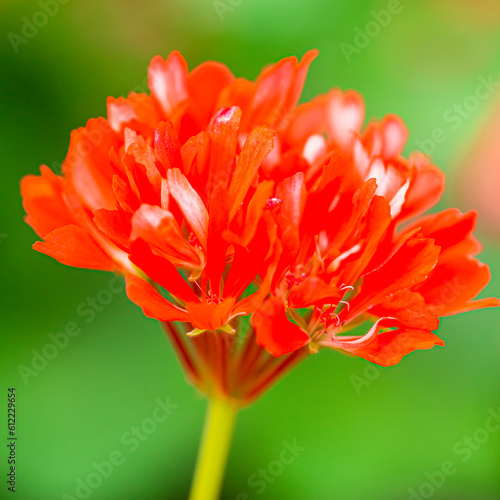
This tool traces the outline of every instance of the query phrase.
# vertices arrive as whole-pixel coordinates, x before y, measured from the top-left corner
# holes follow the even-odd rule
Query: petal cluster
[[[131,93],[127,98],[108,98],[107,118],[93,119],[73,133],[61,176],[42,165],[40,176],[26,176],[21,183],[27,221],[42,239],[34,248],[70,266],[119,272],[126,276],[128,296],[150,317],[165,322],[186,368],[199,383],[206,368],[238,371],[234,385],[245,386],[245,398],[253,397],[296,360],[323,347],[336,349],[384,365],[393,365],[409,352],[444,344],[435,334],[440,317],[477,308],[500,305],[498,299],[473,300],[490,280],[488,267],[474,257],[481,249],[473,234],[476,213],[462,214],[454,209],[417,219],[438,201],[444,189],[444,174],[424,155],[416,152],[406,159],[402,154],[409,132],[400,118],[391,114],[365,124],[365,105],[359,93],[335,88],[305,104],[298,104],[309,66],[318,53],[310,51],[299,61],[292,56],[264,69],[255,81],[235,77],[225,65],[208,61],[190,71],[178,51],[152,60],[147,74],[151,95]],[[243,328],[246,332],[242,349],[234,350],[234,337]],[[219,383],[227,390],[227,374],[220,373]],[[241,381],[253,374],[255,383],[250,387]],[[170,322],[184,324],[180,334]],[[193,337],[191,347],[186,347],[186,334]]]

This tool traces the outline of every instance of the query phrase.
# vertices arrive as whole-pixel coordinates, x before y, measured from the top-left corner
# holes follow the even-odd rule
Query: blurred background
[[[309,99],[333,86],[361,90],[367,102],[368,116],[400,113],[412,131],[407,150],[424,149],[448,175],[448,190],[440,206],[480,210],[479,236],[486,246],[481,258],[490,265],[494,278],[484,296],[500,296],[500,3],[494,0],[385,0],[381,1],[311,0],[307,2],[276,0],[186,0],[137,2],[130,0],[1,0],[0,7],[1,114],[0,119],[1,168],[0,225],[1,380],[4,400],[0,402],[1,427],[5,430],[7,386],[17,389],[17,498],[21,500],[92,499],[123,500],[186,499],[201,432],[206,402],[188,385],[159,325],[143,317],[108,274],[69,268],[30,249],[37,236],[24,224],[18,181],[45,163],[57,172],[68,148],[70,131],[93,117],[104,115],[106,97],[146,90],[146,69],[152,56],[179,49],[192,68],[208,58],[226,62],[236,75],[254,79],[262,66],[289,55],[302,56],[309,48],[319,48],[320,56],[312,65],[303,98]],[[294,371],[252,407],[240,413],[222,497],[226,499],[404,500],[409,499],[500,500],[500,432],[492,422],[500,417],[500,316],[498,310],[484,310],[443,320],[439,332],[448,346],[408,356],[400,365],[386,370],[330,352],[320,352]],[[56,352],[46,346],[64,330],[78,333]],[[290,464],[279,463],[286,442],[299,450]],[[162,404],[171,408],[164,423],[153,420]],[[3,479],[7,470],[7,449],[4,445],[0,460]],[[112,471],[101,463],[120,456]],[[2,480],[0,498],[9,498],[6,482]]]

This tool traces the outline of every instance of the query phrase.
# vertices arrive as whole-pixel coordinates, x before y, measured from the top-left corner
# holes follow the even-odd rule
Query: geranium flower
[[[211,397],[213,407],[191,498],[214,499],[219,485],[236,407],[251,403],[300,360],[322,348],[332,348],[384,365],[392,365],[412,351],[444,344],[435,334],[441,316],[499,304],[498,299],[473,300],[490,279],[488,268],[473,257],[481,248],[472,235],[476,214],[450,210],[413,221],[437,202],[444,188],[444,174],[419,152],[406,159],[401,155],[409,133],[400,118],[392,115],[365,125],[364,103],[359,93],[336,89],[298,106],[308,67],[317,54],[311,50],[299,61],[291,56],[263,70],[255,82],[236,77],[222,64],[208,61],[189,72],[183,57],[175,51],[165,60],[158,56],[151,61],[148,77],[151,95],[131,93],[128,98],[108,99],[108,117],[89,120],[87,126],[73,132],[61,177],[43,165],[40,176],[27,176],[21,184],[27,221],[42,239],[33,247],[67,265],[122,273],[126,278],[128,296],[150,317],[161,321],[191,382]],[[215,451],[213,432],[220,432],[226,447],[221,453]],[[363,329],[362,334],[344,335],[356,327]]]

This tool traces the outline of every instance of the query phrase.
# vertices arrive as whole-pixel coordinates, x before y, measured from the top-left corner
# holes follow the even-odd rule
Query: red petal
[[[323,132],[326,126],[326,122],[328,99],[327,95],[321,95],[307,103],[302,104],[290,113],[287,127],[282,139],[283,143],[293,147],[302,147],[308,138],[313,134],[318,134]]]
[[[255,90],[256,86],[254,82],[251,82],[243,78],[238,78],[226,87],[220,94],[214,109],[229,108],[232,106],[237,106],[245,114],[247,114],[249,106]]]
[[[167,258],[176,264],[198,268],[201,264],[200,258],[198,254],[194,249],[186,240],[177,222],[171,213],[157,206],[143,204],[134,214],[132,220],[132,230],[131,239],[134,240],[140,238],[164,252]]]
[[[392,294],[404,289],[413,287],[426,279],[436,265],[440,252],[439,247],[435,246],[432,240],[413,238],[405,242],[390,259],[375,271],[365,276],[361,290],[350,302],[351,310],[347,314],[345,320],[351,320],[369,307],[377,304],[384,300]]]
[[[284,180],[277,186],[276,193],[276,197],[282,201],[280,212],[282,215],[288,217],[298,228],[300,223],[306,200],[306,192],[303,172],[299,172],[294,175]]]
[[[387,317],[394,317],[400,321],[403,326],[419,329],[428,330],[436,330],[439,325],[439,319],[436,315],[425,301],[421,294],[407,290],[403,290],[389,297],[382,303],[373,307],[368,310],[370,314],[374,314],[380,318]]]
[[[177,169],[170,169],[167,174],[170,192],[172,196],[178,204],[183,214],[192,230],[198,239],[203,248],[206,250],[209,218],[207,210],[203,202],[184,175]]]
[[[116,265],[99,247],[87,232],[79,226],[69,225],[54,230],[45,236],[45,242],[36,242],[33,247],[36,250],[54,258],[63,264],[80,268],[112,271],[116,269]]]
[[[400,221],[406,220],[422,213],[435,205],[440,199],[445,188],[445,175],[439,168],[432,164],[426,156],[420,153],[415,153],[410,156],[410,162],[415,169],[415,176],[409,186],[401,212],[396,219]]]
[[[210,147],[210,140],[208,132],[202,132],[197,135],[189,139],[181,148],[181,152],[183,167],[183,172],[187,175],[200,175],[206,171],[206,166],[208,162]]]
[[[390,209],[389,205],[385,199],[379,196],[375,196],[370,203],[368,210],[356,229],[355,237],[357,242],[361,247],[359,251],[354,253],[339,264],[342,266],[339,279],[343,283],[354,283],[362,274],[366,273],[369,267],[371,260],[380,246],[385,234],[391,222]]]
[[[130,274],[126,276],[126,288],[127,294],[131,301],[140,307],[146,316],[152,318],[165,322],[172,321],[189,321],[189,317],[186,312],[176,307],[163,297],[146,281],[139,277]]]
[[[113,148],[118,151],[123,141],[104,118],[90,119],[86,127],[72,131],[68,153],[63,166],[63,172],[72,182],[80,197],[91,210],[102,208],[115,209],[115,199],[112,187],[112,180],[114,173],[109,157],[110,152]]]
[[[266,271],[263,271],[264,277],[257,291],[238,301],[232,312],[232,316],[243,315],[247,315],[260,308],[262,304],[270,292],[274,276],[280,256],[280,246],[277,241],[275,244],[277,248],[274,252],[273,260],[269,265]]]
[[[142,203],[156,204],[160,202],[160,198],[149,180],[146,167],[141,164],[136,162],[134,158],[130,153],[123,156],[123,163],[127,175],[128,181],[130,187],[137,197]]]
[[[300,284],[293,287],[288,298],[289,307],[294,308],[301,308],[313,305],[336,304],[341,297],[337,287],[330,286],[326,283],[321,278],[312,276],[307,278]]]
[[[203,330],[215,330],[227,323],[235,303],[235,298],[231,297],[222,301],[220,304],[211,303],[189,302],[186,304],[186,308],[190,317],[190,321],[194,327]]]
[[[283,113],[285,115],[295,108],[301,96],[310,65],[316,58],[319,54],[319,50],[312,49],[305,54],[296,68],[293,80],[283,107]]]
[[[108,97],[107,102],[107,112],[108,120],[112,128],[117,132],[121,133],[127,127],[143,132],[149,136],[160,120],[160,116],[153,99],[149,95],[131,92],[127,98],[121,97],[116,99],[112,97]]]
[[[468,255],[473,255],[479,253],[483,247],[480,244],[472,235],[476,225],[477,214],[474,210],[462,215],[458,209],[446,209],[448,210],[419,219],[411,226],[404,231],[409,232],[418,227],[421,235],[435,240],[435,244],[441,247],[441,258],[451,252],[455,254]]]
[[[224,239],[230,243],[246,247],[254,237],[263,213],[267,205],[268,199],[272,196],[273,188],[273,181],[261,181],[258,185],[248,205],[245,217],[242,217],[240,222],[237,216],[232,222],[231,229],[222,234]]]
[[[483,307],[496,307],[500,302],[496,299],[486,299],[476,302],[471,302],[483,289],[490,280],[490,274],[488,266],[471,257],[481,250],[481,246],[472,234],[476,221],[476,212],[470,212],[462,215],[457,209],[449,209],[437,214],[430,215],[415,225],[420,227],[420,234],[434,239],[436,244],[441,246],[441,254],[437,265],[430,275],[428,280],[421,284],[417,289],[425,298],[434,312],[439,315],[446,315],[453,314]]]
[[[365,107],[363,97],[357,92],[350,90],[344,93],[339,89],[332,89],[329,94],[329,104],[326,127],[327,127],[328,138],[339,146],[342,150],[347,150],[360,130],[365,118]]]
[[[222,109],[213,117],[210,132],[211,145],[210,154],[209,173],[207,189],[208,205],[208,211],[210,216],[207,243],[207,261],[206,276],[210,279],[212,288],[217,294],[220,287],[220,280],[224,269],[227,244],[222,237],[223,232],[228,229],[229,221],[229,197],[227,193],[227,188],[235,158],[241,114],[241,109],[234,107],[229,109]]]
[[[223,296],[233,296],[238,297],[252,282],[255,278],[268,252],[269,248],[265,241],[260,240],[264,244],[260,245],[252,245],[251,250],[240,246],[236,247],[230,269],[224,283],[223,292]]]
[[[211,143],[209,170],[209,175],[207,189],[209,204],[209,212],[211,213],[212,203],[218,203],[218,198],[221,197],[227,188],[235,159],[236,150],[238,141],[239,127],[242,111],[236,107],[220,109],[214,116],[209,130]]]
[[[370,208],[375,195],[377,187],[375,179],[369,179],[355,192],[353,196],[347,195],[340,200],[335,212],[334,222],[335,226],[330,230],[332,234],[331,242],[332,246],[340,247],[345,246],[348,239],[352,234],[357,232],[357,227],[362,219]],[[317,207],[328,208],[328,203],[325,207],[323,200],[329,201],[328,193],[331,189],[329,185],[320,194],[320,201],[313,204],[313,208],[308,215],[312,218],[307,223],[320,229],[322,226],[322,220],[316,216],[318,212],[313,209]],[[351,214],[348,218],[340,217],[346,212]]]
[[[256,89],[249,109],[244,118],[244,128],[246,129],[257,125],[266,124],[272,125],[277,121],[284,118],[282,114],[285,101],[290,88],[293,82],[293,78],[297,61],[296,57],[289,57],[281,60],[277,63],[263,70],[256,82]]]
[[[303,347],[309,343],[310,339],[307,333],[305,332],[287,318],[284,303],[279,299],[273,296],[264,302],[261,308],[254,313],[251,319],[251,323],[256,333],[256,337],[257,343],[275,357],[278,357],[293,352]]]
[[[191,103],[189,113],[195,117],[196,121],[201,129],[206,129],[210,119],[215,110],[216,102],[221,91],[235,79],[230,70],[223,64],[218,62],[208,61],[198,66],[191,71],[188,76],[187,83]]]
[[[148,72],[148,85],[151,91],[152,97],[158,102],[166,117],[173,119],[172,115],[180,104],[187,100],[188,96],[187,87],[187,77],[188,69],[186,61],[178,51],[172,51],[165,61],[161,56],[155,56],[151,61]]]
[[[230,182],[227,196],[229,200],[230,213],[229,218],[232,219],[236,214],[256,174],[259,167],[263,160],[273,148],[274,140],[274,131],[266,127],[258,127],[250,132],[239,156],[238,161]]]
[[[397,115],[390,114],[385,116],[382,120],[380,124],[381,133],[383,137],[383,144],[382,157],[387,160],[394,158],[402,154],[404,148],[409,136],[409,132],[403,120]]]
[[[39,236],[43,238],[54,229],[71,224],[73,220],[63,199],[63,185],[62,178],[56,175],[46,166],[41,166],[41,176],[29,175],[24,177],[21,182],[21,194],[23,198],[23,206],[27,214],[26,221],[35,231]]]
[[[119,206],[124,210],[130,213],[135,212],[139,208],[140,204],[140,200],[131,188],[130,185],[117,175],[113,175],[112,186],[114,195]]]
[[[111,210],[101,209],[94,212],[94,222],[100,231],[101,231],[122,249],[128,249],[131,230],[131,222],[124,212],[117,210]]]
[[[440,261],[427,280],[416,289],[425,299],[432,311],[440,317],[485,307],[496,307],[500,306],[500,300],[494,298],[471,302],[486,286],[491,278],[489,267],[472,257],[463,257],[444,261]]]
[[[126,152],[134,158],[135,162],[145,167],[147,180],[152,187],[152,190],[158,200],[161,192],[161,184],[162,178],[158,169],[156,157],[154,149],[151,147],[141,143],[139,139],[143,139],[139,136],[137,142],[130,144],[127,149]]]
[[[166,170],[170,168],[182,168],[182,161],[180,151],[180,145],[177,131],[171,121],[161,122],[155,132],[155,151],[158,159]]]
[[[130,260],[148,276],[154,281],[174,295],[184,301],[198,301],[198,298],[192,289],[172,263],[168,260],[153,253],[150,247],[141,239],[134,241],[131,245],[131,251]]]
[[[395,330],[380,333],[374,337],[371,343],[361,348],[357,348],[346,349],[350,353],[382,366],[392,366],[400,362],[402,358],[416,350],[425,350],[430,349],[437,345],[444,346],[443,340],[429,331],[424,330],[399,328]]]

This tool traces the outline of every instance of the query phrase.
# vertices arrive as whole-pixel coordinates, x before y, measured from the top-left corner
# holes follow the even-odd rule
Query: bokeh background
[[[304,93],[305,100],[334,86],[357,89],[365,95],[369,117],[392,112],[403,116],[411,131],[408,151],[425,146],[448,176],[448,190],[440,206],[481,209],[480,239],[486,244],[482,258],[490,265],[494,278],[486,294],[500,296],[500,239],[493,199],[486,204],[475,182],[480,175],[485,186],[498,181],[500,164],[480,169],[471,159],[485,129],[490,131],[492,151],[500,147],[500,135],[491,134],[491,114],[498,110],[497,84],[500,80],[500,4],[494,0],[363,1],[341,0],[221,0],[186,0],[137,2],[130,0],[64,0],[45,24],[39,14],[35,30],[23,27],[43,9],[36,0],[0,1],[0,92],[1,196],[0,238],[1,376],[0,427],[6,434],[6,388],[17,387],[18,435],[17,494],[18,500],[49,500],[83,498],[114,500],[186,499],[207,403],[188,385],[158,324],[145,318],[123,293],[107,293],[111,275],[65,267],[31,249],[36,236],[23,221],[18,179],[46,163],[57,171],[68,147],[70,130],[85,124],[89,117],[104,115],[106,96],[126,95],[129,90],[145,90],[146,69],[151,56],[180,49],[191,68],[209,58],[227,63],[236,75],[254,78],[261,67],[291,54],[300,56],[309,48],[320,48],[321,55],[313,64]],[[392,369],[372,369],[368,363],[326,351],[312,357],[239,417],[223,492],[223,499],[390,500],[428,498],[459,500],[500,500],[500,431],[481,432],[489,415],[500,410],[500,316],[497,310],[484,310],[443,320],[439,332],[448,346],[409,356]],[[82,332],[34,374],[20,376],[56,334],[75,322]],[[179,405],[134,451],[123,437],[152,417],[158,399]],[[78,479],[85,480],[116,449],[125,459],[99,487],[77,496]],[[302,449],[291,465],[275,466],[285,445],[295,441]],[[376,14],[395,5],[399,13],[373,27]],[[91,316],[84,302],[98,296],[108,302]],[[439,471],[445,461],[453,461],[455,472],[440,480]],[[481,77],[490,82],[489,91],[473,100]],[[254,474],[270,468],[276,474],[257,484]],[[0,455],[1,478],[7,471],[7,448]],[[12,497],[2,479],[0,499]],[[369,29],[368,41],[354,38]],[[428,143],[436,129],[441,140]],[[467,106],[458,119],[455,106]]]

